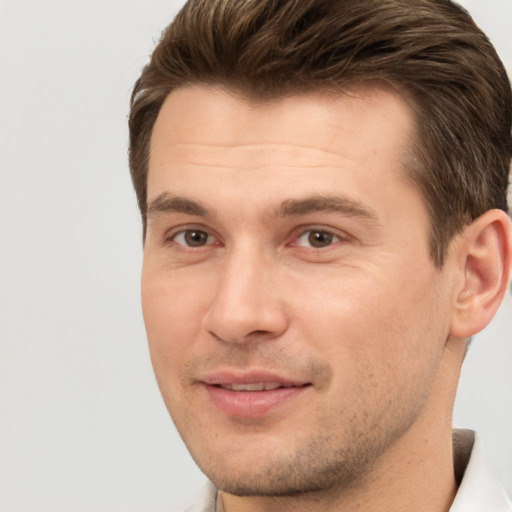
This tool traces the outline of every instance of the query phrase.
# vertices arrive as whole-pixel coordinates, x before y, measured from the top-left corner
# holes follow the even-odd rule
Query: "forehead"
[[[257,142],[304,144],[322,150],[329,150],[335,140],[344,137],[371,136],[372,128],[377,131],[392,124],[396,134],[408,135],[414,124],[411,109],[391,88],[373,87],[355,87],[338,94],[321,91],[294,95],[269,101],[251,100],[223,89],[211,86],[189,86],[180,88],[169,94],[162,106],[152,133],[152,147],[156,139],[164,139],[174,145],[200,140],[206,144],[232,146],[241,146]],[[312,136],[312,132],[321,133],[322,138]]]
[[[279,194],[285,183],[287,193],[292,196],[306,186],[318,189],[312,192],[324,193],[326,187],[332,187],[331,179],[356,195],[364,193],[371,179],[373,188],[385,186],[391,178],[405,180],[403,158],[414,128],[413,114],[407,104],[394,92],[380,88],[362,88],[349,90],[341,94],[318,92],[290,96],[267,102],[253,102],[219,88],[202,86],[191,86],[175,90],[166,99],[157,118],[151,138],[148,183],[148,202],[160,194],[169,192],[181,194],[199,186],[210,185],[210,192],[220,185],[227,196],[241,194],[257,197],[259,188],[266,194]]]

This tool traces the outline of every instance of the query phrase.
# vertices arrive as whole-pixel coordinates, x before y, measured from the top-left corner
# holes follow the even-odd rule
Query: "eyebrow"
[[[316,195],[298,199],[287,199],[275,208],[270,209],[265,216],[271,218],[303,216],[314,212],[330,212],[339,213],[351,217],[357,217],[378,224],[378,216],[374,210],[360,202],[347,197],[336,195]],[[180,213],[202,217],[215,217],[214,211],[207,207],[193,200],[184,197],[174,196],[168,193],[162,193],[149,203],[146,215],[151,216],[163,213]]]
[[[173,196],[168,193],[162,193],[148,204],[147,212],[147,216],[151,216],[162,213],[180,213],[204,217],[209,217],[213,216],[210,209],[192,200],[183,197]]]
[[[352,217],[359,217],[376,223],[378,219],[376,212],[368,206],[358,201],[342,196],[334,195],[322,196],[313,196],[302,199],[289,199],[284,201],[277,209],[275,216],[299,216],[317,212],[332,212],[341,214]]]

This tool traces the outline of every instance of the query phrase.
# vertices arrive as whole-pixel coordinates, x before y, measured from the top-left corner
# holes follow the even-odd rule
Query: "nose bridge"
[[[220,339],[231,342],[243,342],[255,337],[262,338],[269,338],[277,336],[286,329],[287,320],[279,292],[273,286],[274,266],[266,255],[264,251],[248,241],[231,248],[226,255],[217,277],[216,291],[206,317],[206,329]]]

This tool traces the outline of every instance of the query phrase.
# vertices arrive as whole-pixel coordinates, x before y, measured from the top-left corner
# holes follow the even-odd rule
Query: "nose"
[[[224,342],[235,343],[242,343],[275,339],[284,333],[288,326],[288,316],[285,310],[285,303],[276,276],[275,265],[267,259],[262,254],[248,248],[234,251],[223,261],[221,269],[217,277],[214,297],[204,317],[204,328],[215,338]]]

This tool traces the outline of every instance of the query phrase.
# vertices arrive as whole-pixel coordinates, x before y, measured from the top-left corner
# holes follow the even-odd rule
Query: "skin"
[[[418,190],[408,181],[402,155],[415,128],[410,108],[390,90],[362,89],[338,96],[320,92],[294,96],[263,104],[252,103],[218,88],[195,86],[176,90],[165,100],[152,133],[148,182],[148,220],[142,278],[142,303],[152,361],[163,399],[183,439],[200,468],[221,489],[225,511],[312,510],[448,510],[455,493],[451,446],[451,411],[468,333],[453,321],[459,298],[466,285],[464,265],[468,236],[454,240],[443,269],[436,268],[429,257],[427,209]],[[262,414],[230,414],[216,407],[204,379],[221,372],[237,376],[266,372],[304,385],[298,393]]]

